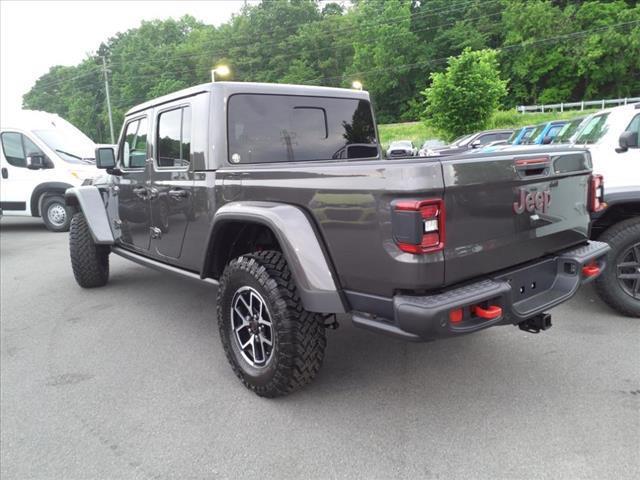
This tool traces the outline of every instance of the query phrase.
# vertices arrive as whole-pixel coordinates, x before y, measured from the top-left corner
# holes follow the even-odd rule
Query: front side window
[[[260,163],[347,159],[378,158],[379,152],[371,108],[368,101],[353,99],[279,95],[235,94],[229,99],[228,128],[229,162],[234,163]]]
[[[24,135],[16,132],[6,132],[2,134],[2,144],[4,155],[10,165],[18,167],[26,168],[26,158],[35,155],[45,156],[44,152],[32,141]]]
[[[3,151],[5,158],[10,165],[18,167],[26,167],[26,157],[22,140],[22,134],[14,132],[6,132],[1,134]]]
[[[577,136],[575,143],[580,144],[593,144],[599,141],[607,131],[607,120],[609,116],[609,113],[594,116],[584,127]]]
[[[639,146],[640,144],[640,113],[633,118],[633,119],[628,126],[625,131],[635,132],[637,136],[637,142]]]
[[[157,164],[159,168],[164,168],[187,167],[190,162],[191,128],[191,109],[187,107],[177,109],[163,112],[158,116],[157,149]]]
[[[144,168],[146,163],[147,155],[147,120],[146,117],[134,120],[128,123],[126,127],[122,147],[119,152],[119,159],[125,168]]]

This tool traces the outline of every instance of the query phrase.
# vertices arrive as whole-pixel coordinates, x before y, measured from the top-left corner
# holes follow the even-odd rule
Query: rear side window
[[[355,99],[297,96],[246,94],[237,94],[230,97],[228,111],[229,159],[230,163],[261,163],[345,159],[376,158],[379,154],[374,122],[369,101]]]
[[[144,168],[146,163],[147,155],[147,140],[148,126],[146,117],[134,120],[128,123],[125,129],[124,141],[119,153],[120,160],[125,168]]]
[[[158,116],[157,149],[157,164],[159,168],[166,168],[187,167],[190,162],[191,128],[191,109],[187,107],[177,109],[163,112]]]

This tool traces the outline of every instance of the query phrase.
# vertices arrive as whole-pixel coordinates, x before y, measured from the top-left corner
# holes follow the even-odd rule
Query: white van
[[[14,115],[0,126],[0,210],[4,216],[29,216],[42,217],[47,228],[52,231],[68,231],[72,212],[65,204],[64,193],[67,188],[80,185],[85,179],[95,177],[99,172],[95,166],[94,157],[95,144],[85,134],[68,122],[57,115],[45,112],[24,110]]]

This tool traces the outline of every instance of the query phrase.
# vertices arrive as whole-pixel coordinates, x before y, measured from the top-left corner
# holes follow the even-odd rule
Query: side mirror
[[[620,135],[619,140],[619,148],[615,150],[620,153],[626,151],[630,148],[638,148],[638,133],[631,131],[625,131]]]
[[[99,146],[95,149],[96,167],[100,169],[110,169],[115,168],[116,164],[116,159],[115,150],[114,146],[108,145],[109,146],[102,145],[104,146]]]
[[[481,144],[481,143],[480,139],[476,139],[470,144],[472,148],[478,148]]]
[[[542,144],[547,145],[552,143],[553,137],[547,135],[547,136],[544,137],[542,141]]]
[[[46,161],[44,155],[34,153],[26,157],[26,165],[28,169],[33,170],[43,169],[46,168]]]

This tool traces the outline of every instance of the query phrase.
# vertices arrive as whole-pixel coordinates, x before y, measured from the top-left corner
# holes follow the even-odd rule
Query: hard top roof
[[[349,98],[369,100],[369,93],[364,91],[342,88],[285,84],[240,82],[212,82],[191,87],[156,98],[135,106],[126,112],[126,116],[182,98],[209,91],[218,93],[226,97],[238,93],[270,94],[315,96]]]

